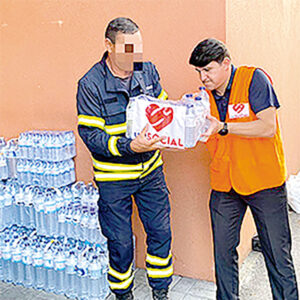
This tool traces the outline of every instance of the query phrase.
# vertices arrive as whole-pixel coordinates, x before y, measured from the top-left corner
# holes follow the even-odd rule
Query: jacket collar
[[[127,92],[121,85],[119,81],[111,72],[107,65],[106,60],[108,56],[108,52],[106,51],[103,56],[100,62],[101,66],[102,66],[105,73],[105,83],[106,91],[109,92]],[[139,86],[142,87],[143,85],[143,77],[140,71],[134,71],[132,76],[131,83],[131,91]]]

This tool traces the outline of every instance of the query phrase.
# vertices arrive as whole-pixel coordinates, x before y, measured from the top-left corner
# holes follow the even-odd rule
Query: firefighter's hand
[[[208,114],[206,118],[210,121],[210,125],[206,132],[205,132],[200,136],[207,137],[208,137],[219,132],[223,127],[223,123],[219,121],[219,120],[214,117]]]
[[[163,149],[164,147],[157,145],[157,143],[165,138],[166,137],[157,137],[150,139],[147,138],[148,124],[147,124],[140,134],[134,139],[132,141],[130,144],[131,149],[135,152],[140,153],[151,151],[159,149]]]

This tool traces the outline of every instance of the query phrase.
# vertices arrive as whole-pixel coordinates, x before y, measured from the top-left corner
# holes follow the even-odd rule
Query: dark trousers
[[[172,267],[172,258],[166,259],[170,253],[171,241],[170,214],[169,193],[161,167],[160,167],[147,176],[137,180],[103,183],[97,182],[100,194],[99,205],[99,219],[103,235],[108,239],[109,261],[110,266],[114,271],[108,273],[108,278],[112,291],[116,294],[123,294],[132,289],[134,283],[130,279],[133,275],[131,271],[131,265],[133,261],[133,253],[132,224],[131,220],[132,214],[132,195],[138,208],[139,215],[147,235],[147,254],[152,256],[156,260],[165,259],[164,262],[158,261],[158,265],[152,265],[147,262],[147,267],[148,279],[150,286],[154,289],[167,289],[172,280],[172,274],[168,273],[159,274],[160,269],[166,269]],[[157,275],[150,275],[149,270],[156,270]]]
[[[285,184],[279,187],[263,190],[253,194],[245,196],[236,193],[233,189],[229,192],[221,192],[212,190],[210,201],[210,208],[214,242],[215,270],[216,274],[217,292],[217,300],[227,300],[239,299],[238,260],[238,254],[236,249],[240,241],[240,232],[241,226],[247,207],[249,206],[253,215],[259,237],[263,254],[268,272],[271,287],[274,300],[294,300],[298,299],[298,292],[297,285],[293,263],[291,255],[291,234],[288,220],[286,187]]]

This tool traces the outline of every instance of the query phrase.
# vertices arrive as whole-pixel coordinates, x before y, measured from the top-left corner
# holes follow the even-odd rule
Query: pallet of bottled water
[[[105,299],[109,292],[109,287],[106,278],[108,270],[108,254],[106,244],[100,245],[92,245],[70,238],[56,238],[37,235],[36,230],[14,225],[0,232],[0,280],[18,285],[22,285],[27,288],[32,288],[67,296],[69,299],[98,300]]]
[[[0,231],[13,225],[24,226],[28,228],[35,228],[40,235],[71,238],[88,242],[101,244],[106,242],[105,237],[101,233],[98,216],[98,206],[97,202],[99,197],[98,190],[90,183],[86,185],[81,181],[77,182],[72,185],[61,188],[43,188],[38,186],[30,185],[25,186],[21,184],[15,179],[10,179],[5,182],[0,182]]]

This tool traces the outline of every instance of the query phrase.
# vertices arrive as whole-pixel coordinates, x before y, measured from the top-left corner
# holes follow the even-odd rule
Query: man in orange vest
[[[210,199],[210,206],[214,243],[215,266],[217,289],[217,299],[239,299],[238,288],[238,254],[236,250],[240,240],[240,229],[247,207],[251,209],[256,225],[268,272],[274,300],[281,300],[285,299],[292,300],[298,299],[298,291],[294,268],[291,255],[291,237],[287,209],[287,199],[285,183],[287,174],[282,143],[276,110],[279,104],[269,76],[261,69],[245,66],[237,68],[232,65],[229,53],[225,45],[216,39],[207,39],[200,42],[193,51],[189,61],[200,75],[200,79],[208,91],[210,98],[211,116],[207,117],[211,122],[208,130],[204,135],[210,138],[206,143],[212,158],[210,169],[212,191]]]

